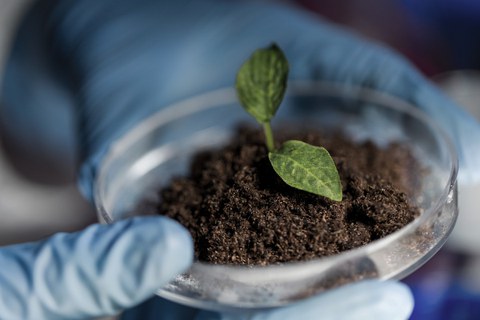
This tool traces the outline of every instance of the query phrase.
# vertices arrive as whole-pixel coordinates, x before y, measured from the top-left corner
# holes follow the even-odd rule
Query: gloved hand
[[[82,160],[81,183],[85,195],[91,195],[91,186],[98,163],[110,143],[141,120],[172,102],[222,87],[232,86],[239,66],[256,49],[277,41],[291,63],[290,79],[320,80],[371,87],[398,96],[420,107],[448,131],[458,149],[461,167],[459,179],[480,181],[479,159],[480,126],[425,79],[404,59],[388,49],[371,43],[296,8],[269,2],[212,0],[197,2],[185,0],[171,1],[142,0],[102,1],[87,0],[75,1],[42,0],[28,17],[20,30],[6,69],[3,85],[5,107],[0,118],[2,128],[16,138],[20,145],[40,145],[45,149],[60,137],[69,137],[73,135],[65,126],[69,122],[57,117],[59,105],[66,109],[72,107],[79,133]],[[24,127],[34,130],[36,139]]]
[[[467,148],[480,141],[479,125],[460,110],[431,85],[404,60],[389,50],[367,42],[302,11],[269,2],[237,1],[156,1],[152,0],[132,1],[109,1],[79,0],[74,1],[45,1],[32,12],[21,29],[7,67],[4,83],[5,125],[12,135],[21,137],[26,128],[15,125],[19,121],[29,124],[39,121],[38,116],[46,112],[36,112],[36,118],[29,120],[21,110],[46,110],[52,106],[52,102],[72,107],[78,117],[82,162],[80,182],[85,195],[90,196],[97,167],[110,143],[145,117],[176,100],[221,87],[232,85],[238,68],[253,50],[275,41],[282,47],[291,63],[291,79],[320,79],[334,82],[369,86],[399,96],[419,106],[449,131],[459,150],[463,175],[478,178],[479,151],[466,153]],[[256,315],[260,318],[276,317],[286,319],[292,314],[295,318],[300,314],[314,318],[332,316],[338,318],[338,312],[380,319],[406,318],[412,308],[410,295],[401,284],[376,282],[369,282],[335,290],[298,305]],[[385,305],[378,297],[399,297],[386,308],[374,308],[376,304]],[[167,315],[174,305],[158,299],[164,308],[156,316]],[[25,295],[18,295],[20,300],[27,299]],[[32,142],[32,137],[26,137],[25,141]],[[22,88],[29,88],[28,96]],[[38,43],[33,48],[27,43]],[[199,314],[208,318],[208,312]],[[35,138],[42,139],[39,133]]]
[[[29,319],[84,319],[117,313],[126,308],[134,306],[148,298],[160,287],[166,284],[175,276],[184,271],[190,266],[193,256],[193,247],[189,233],[175,221],[162,217],[146,217],[126,220],[110,225],[94,225],[81,232],[71,234],[59,233],[45,241],[4,247],[0,249],[0,319],[12,320]]]

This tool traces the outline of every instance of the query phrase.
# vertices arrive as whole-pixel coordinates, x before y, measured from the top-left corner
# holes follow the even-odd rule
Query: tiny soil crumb
[[[149,207],[159,213],[177,220],[191,232],[195,243],[195,255],[200,261],[221,264],[265,265],[275,263],[305,260],[332,255],[361,246],[388,235],[408,224],[419,215],[419,211],[409,200],[416,186],[415,177],[419,171],[418,164],[405,146],[396,143],[381,149],[370,142],[358,144],[340,135],[328,137],[317,132],[305,134],[285,134],[278,140],[297,139],[315,145],[324,146],[331,154],[337,166],[343,187],[343,201],[337,202],[293,188],[285,184],[273,170],[269,162],[262,132],[244,126],[239,128],[232,142],[221,149],[204,151],[194,156],[189,176],[174,178],[168,186],[160,190],[158,203],[142,203],[142,209]]]

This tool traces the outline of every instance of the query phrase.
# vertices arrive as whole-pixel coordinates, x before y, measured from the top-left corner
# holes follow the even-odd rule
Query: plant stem
[[[266,140],[266,144],[269,152],[271,152],[275,150],[275,145],[272,131],[271,127],[270,122],[265,122],[267,123],[263,123],[264,132]]]

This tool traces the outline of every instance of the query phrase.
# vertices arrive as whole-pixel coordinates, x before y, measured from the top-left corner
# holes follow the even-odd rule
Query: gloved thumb
[[[86,318],[114,314],[126,308],[134,306],[150,297],[176,275],[186,270],[192,262],[193,254],[192,240],[188,232],[176,222],[164,217],[142,217],[122,221],[109,225],[94,225],[81,232],[56,234],[45,241],[4,247],[0,252],[0,319],[59,319]]]

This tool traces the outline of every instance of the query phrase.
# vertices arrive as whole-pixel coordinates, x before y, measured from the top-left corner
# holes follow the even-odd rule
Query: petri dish
[[[381,147],[393,142],[399,142],[408,146],[422,167],[421,184],[411,199],[418,207],[421,213],[414,221],[396,232],[369,244],[337,255],[300,262],[293,262],[264,266],[215,265],[196,261],[186,273],[179,275],[169,284],[157,291],[159,296],[182,304],[214,310],[257,309],[283,306],[345,284],[370,278],[383,280],[404,278],[430,259],[444,244],[454,225],[458,214],[457,201],[457,165],[456,151],[445,132],[418,108],[400,99],[371,89],[318,82],[295,82],[290,85],[285,98],[274,121],[321,127],[340,131],[359,142],[368,139]],[[157,190],[174,176],[186,174],[192,154],[202,149],[226,144],[238,122],[256,122],[239,106],[234,88],[225,88],[188,99],[164,108],[132,129],[112,145],[104,158],[95,181],[94,198],[100,222],[109,223],[133,216],[139,202],[156,196]]]

